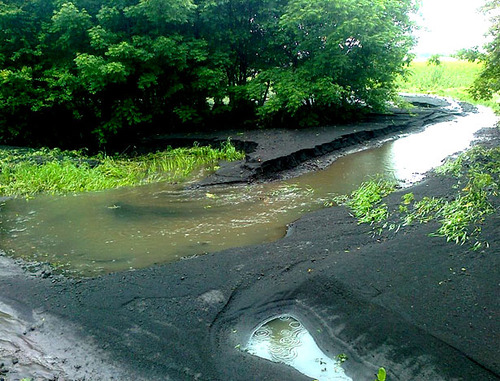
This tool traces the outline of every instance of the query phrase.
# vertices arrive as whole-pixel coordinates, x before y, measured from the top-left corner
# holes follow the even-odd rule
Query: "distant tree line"
[[[411,14],[416,8],[413,0],[72,0],[2,0],[0,6],[0,142],[58,145],[104,144],[129,139],[137,134],[234,126],[306,126],[328,123],[351,117],[362,110],[380,110],[395,92],[394,78],[404,71],[413,44]]]

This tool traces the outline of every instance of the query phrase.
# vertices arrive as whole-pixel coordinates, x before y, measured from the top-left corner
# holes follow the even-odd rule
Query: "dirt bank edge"
[[[327,155],[358,145],[373,145],[379,140],[393,138],[404,133],[414,132],[422,129],[427,125],[450,120],[470,112],[475,112],[475,108],[468,104],[458,104],[450,99],[432,96],[418,95],[407,95],[402,98],[409,104],[415,104],[413,108],[407,110],[394,108],[383,114],[371,114],[359,122],[347,124],[305,128],[301,129],[285,129],[281,128],[264,130],[230,131],[222,131],[211,133],[172,134],[155,136],[141,142],[140,147],[148,150],[161,149],[167,146],[185,146],[195,143],[217,145],[230,139],[237,148],[246,152],[245,160],[229,163],[223,163],[217,172],[199,182],[197,186],[207,186],[270,180],[281,176],[283,171],[289,171],[286,176],[295,176],[308,170],[316,170],[328,166],[333,161]],[[298,166],[318,157],[313,166]]]

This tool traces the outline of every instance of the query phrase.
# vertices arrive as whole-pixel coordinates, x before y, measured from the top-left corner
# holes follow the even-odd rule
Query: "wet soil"
[[[37,379],[94,380],[111,379],[132,380],[308,380],[292,368],[252,356],[243,350],[253,330],[268,318],[283,314],[293,314],[308,329],[324,352],[333,356],[343,353],[349,358],[344,367],[353,380],[373,380],[378,367],[385,366],[390,380],[500,380],[499,303],[500,218],[498,213],[489,216],[482,228],[483,239],[489,242],[489,249],[474,251],[467,245],[459,246],[428,235],[438,227],[432,223],[406,227],[380,235],[373,235],[370,226],[361,225],[341,206],[308,214],[292,225],[287,236],[277,242],[223,251],[167,265],[81,280],[59,278],[40,270],[32,275],[8,257],[0,257],[0,311],[12,318],[45,360],[53,359],[51,378],[39,374]],[[276,138],[264,137],[260,150],[255,148],[248,161],[257,156],[262,164],[285,156],[295,144],[307,150],[317,146],[321,135],[272,131]],[[447,196],[455,192],[456,179],[429,174],[424,181],[404,191],[413,192],[417,200],[424,196]],[[15,379],[26,377],[20,359],[23,349],[13,353],[0,350],[0,378]],[[241,176],[241,167],[220,176],[228,181],[253,181],[263,174],[274,177],[261,165],[249,175]],[[385,200],[390,209],[397,209],[402,193],[396,192]],[[500,130],[490,128],[488,145],[500,144]],[[436,112],[440,107],[424,107],[422,112]],[[444,110],[442,118],[454,117]],[[494,198],[495,208],[500,207],[499,199]]]
[[[203,186],[273,180],[296,176],[305,172],[325,168],[348,148],[355,146],[372,146],[378,142],[396,137],[401,134],[419,131],[430,124],[452,120],[456,117],[476,110],[472,105],[451,103],[443,99],[429,96],[408,96],[405,100],[417,106],[409,110],[393,109],[386,114],[374,114],[366,116],[363,120],[357,123],[306,128],[302,129],[287,129],[281,128],[264,130],[226,131],[211,133],[172,134],[155,136],[141,142],[140,148],[151,150],[174,146],[191,145],[195,143],[217,145],[230,139],[237,148],[245,150],[246,154],[245,160],[225,164],[213,175],[206,178],[198,184]]]

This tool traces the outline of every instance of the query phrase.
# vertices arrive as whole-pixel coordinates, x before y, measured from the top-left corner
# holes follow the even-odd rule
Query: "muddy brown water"
[[[1,207],[0,226],[1,248],[11,256],[51,263],[77,275],[90,276],[145,267],[161,263],[166,263],[229,248],[273,241],[285,235],[287,225],[306,213],[320,208],[335,195],[349,193],[365,181],[377,175],[394,180],[403,185],[418,181],[424,172],[439,165],[444,158],[467,147],[473,139],[473,134],[482,127],[493,127],[497,119],[488,109],[481,109],[481,113],[460,117],[454,121],[432,125],[422,132],[387,142],[378,147],[347,154],[337,160],[326,170],[306,174],[288,181],[263,184],[187,189],[186,184],[175,185],[159,184],[66,196],[40,195],[31,200],[17,199],[5,201]]]

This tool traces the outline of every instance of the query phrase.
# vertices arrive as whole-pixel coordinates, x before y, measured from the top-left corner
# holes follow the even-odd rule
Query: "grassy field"
[[[6,147],[0,149],[0,196],[28,196],[40,193],[60,194],[101,190],[127,186],[131,186],[162,181],[178,181],[188,176],[194,171],[201,167],[215,168],[221,160],[233,161],[244,158],[244,153],[237,151],[228,141],[219,148],[214,148],[207,146],[194,146],[190,148],[176,148],[131,158],[122,156],[115,157],[102,155],[90,157],[76,151],[17,149]]]
[[[440,65],[430,65],[426,62],[417,61],[412,63],[410,67],[411,74],[405,79],[401,78],[398,82],[400,92],[433,94],[441,96],[445,96],[475,104],[481,104],[492,108],[500,113],[500,98],[499,94],[495,99],[488,101],[476,101],[470,95],[468,90],[472,85],[476,76],[482,71],[482,64],[463,61],[448,61],[442,60]]]

